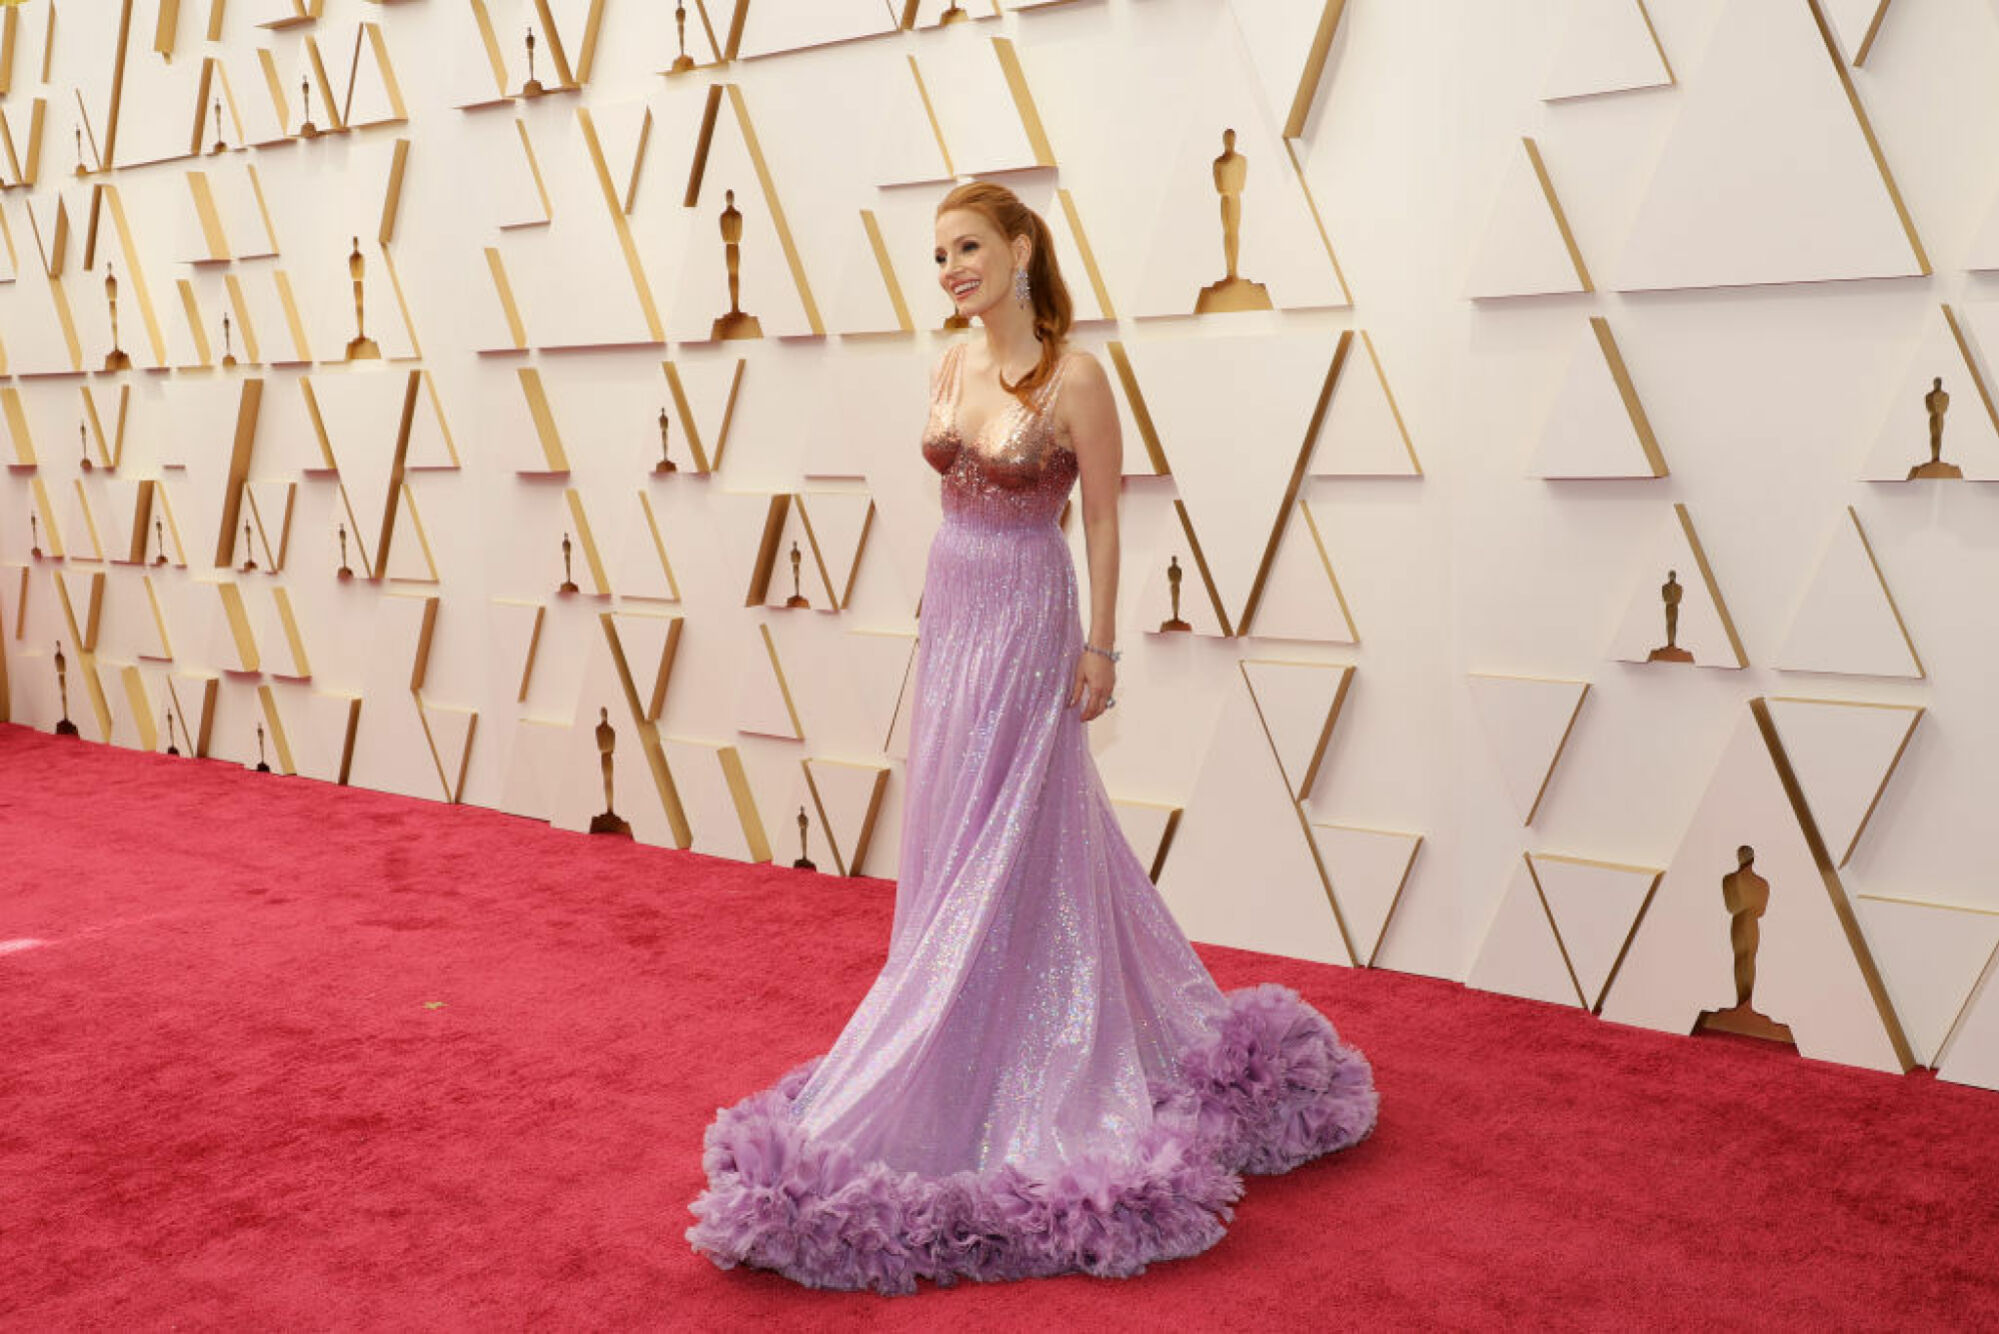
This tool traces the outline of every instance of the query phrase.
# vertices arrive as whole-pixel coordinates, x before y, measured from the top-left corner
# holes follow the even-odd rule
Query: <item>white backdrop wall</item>
[[[1345,0],[975,0],[945,28],[941,0],[713,0],[688,7],[692,70],[676,74],[673,10],[658,0],[26,0],[0,28],[0,709],[44,729],[63,713],[52,656],[64,645],[68,711],[87,738],[145,748],[199,751],[284,772],[505,809],[580,830],[602,806],[595,728],[602,709],[617,732],[616,806],[641,840],[747,859],[796,857],[800,808],[822,869],[894,875],[904,698],[937,483],[917,452],[927,369],[949,340],[929,258],[931,209],[953,178],[994,173],[1048,212],[1082,319],[1077,338],[1114,365],[1126,423],[1121,708],[1092,727],[1102,772],[1171,904],[1197,939],[1446,977],[1683,1033],[1734,998],[1722,881],[1746,843],[1771,887],[1756,998],[1808,1055],[1999,1086],[1999,903],[1987,817],[1999,748],[1998,494],[1999,8],[1989,0]],[[1211,164],[1229,127],[1248,163],[1241,264],[1272,310],[1194,315],[1223,264]],[[743,212],[742,303],[766,336],[715,342],[728,303],[719,221],[726,189]],[[1931,377],[1950,392],[1943,451],[1963,480],[1905,480],[1927,456]],[[1666,570],[1685,588],[1677,636],[1693,663],[1658,662]],[[356,247],[376,359],[348,360]],[[1190,634],[1159,634],[1176,556]],[[110,370],[109,272],[131,370]],[[809,609],[786,609],[795,541]],[[523,98],[529,28],[544,96]],[[663,410],[678,473],[656,476]]]

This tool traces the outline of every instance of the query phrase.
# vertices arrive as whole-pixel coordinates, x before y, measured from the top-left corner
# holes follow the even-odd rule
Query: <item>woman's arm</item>
[[[1121,431],[1109,380],[1100,362],[1087,352],[1080,352],[1069,369],[1057,412],[1078,461],[1089,580],[1090,609],[1085,642],[1106,650],[1115,648],[1119,553],[1119,507],[1122,467]],[[1083,722],[1100,715],[1114,690],[1115,670],[1109,657],[1085,650],[1080,656],[1068,703],[1083,702]]]

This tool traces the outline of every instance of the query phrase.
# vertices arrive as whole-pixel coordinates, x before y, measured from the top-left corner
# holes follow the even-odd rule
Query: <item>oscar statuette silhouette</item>
[[[798,544],[795,539],[791,545],[789,560],[794,583],[794,592],[784,603],[786,608],[809,608],[811,604],[800,589],[800,577],[802,558]]]
[[[1945,417],[1950,401],[1950,394],[1942,388],[1941,377],[1933,377],[1932,388],[1924,395],[1923,402],[1927,417],[1928,427],[1929,459],[1911,468],[1907,475],[1907,480],[1930,479],[1962,479],[1962,469],[1956,465],[1944,462],[1941,457]]]
[[[614,753],[616,741],[615,729],[608,723],[608,708],[600,708],[600,721],[594,732],[600,758],[600,766],[606,803],[604,812],[592,818],[588,833],[631,837],[630,824],[614,812]]]
[[[1726,1009],[1701,1012],[1694,1032],[1723,1032],[1796,1046],[1790,1029],[1756,1010],[1752,1003],[1760,938],[1760,920],[1770,905],[1771,883],[1753,870],[1755,851],[1745,844],[1737,849],[1738,868],[1721,879],[1724,904],[1730,915],[1730,937],[1734,960],[1735,1004]]]
[[[1192,626],[1181,617],[1181,593],[1184,574],[1175,554],[1170,558],[1167,573],[1171,604],[1171,616],[1159,626],[1160,632],[1191,632]]]
[[[76,725],[69,717],[67,711],[67,665],[60,640],[55,647],[54,663],[57,679],[61,716],[54,729],[54,733],[59,736],[81,737]]]
[[[810,859],[807,844],[807,838],[809,823],[805,808],[801,804],[797,818],[800,841],[800,855],[793,863],[793,869],[817,870],[816,864]]]
[[[1240,276],[1238,269],[1241,242],[1242,196],[1247,183],[1248,161],[1236,148],[1236,131],[1226,128],[1222,135],[1223,152],[1213,162],[1213,185],[1219,196],[1225,266],[1225,277],[1200,290],[1195,307],[1196,314],[1273,309],[1265,286]]]
[[[1685,588],[1678,582],[1676,571],[1669,570],[1666,582],[1661,586],[1660,593],[1664,607],[1666,630],[1666,643],[1650,651],[1647,662],[1693,663],[1694,658],[1691,652],[1677,645],[1677,635],[1679,611]]]

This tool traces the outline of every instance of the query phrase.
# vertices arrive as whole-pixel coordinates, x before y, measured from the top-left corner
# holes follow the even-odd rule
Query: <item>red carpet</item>
[[[1746,1040],[1679,1040],[1431,981],[1204,949],[1223,985],[1282,980],[1325,1010],[1374,1059],[1384,1107],[1375,1138],[1281,1179],[1254,1179],[1228,1238],[1212,1252],[1124,1283],[1076,1278],[884,1298],[808,1292],[765,1274],[717,1271],[680,1240],[699,1181],[699,1137],[712,1112],[826,1046],[878,967],[890,917],[891,888],[568,835],[510,817],[119,751],[0,725],[0,1324],[9,1329],[1173,1328],[1477,1327],[1991,1328],[1999,1319],[1999,1095],[1818,1065]]]

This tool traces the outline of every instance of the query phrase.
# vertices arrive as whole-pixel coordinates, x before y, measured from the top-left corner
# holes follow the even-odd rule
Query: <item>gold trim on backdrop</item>
[[[860,217],[881,277],[897,320],[899,331],[907,333],[914,332],[913,320],[905,299],[876,216],[871,209],[860,209]]]
[[[1855,508],[1850,505],[1846,508],[1861,543],[1864,554],[1872,570],[1911,659],[1915,665],[1918,678],[1927,679],[1927,671],[1909,633],[1906,623],[1890,588]]]
[[[1737,668],[1749,667],[1749,661],[1707,556],[1693,525],[1687,506],[1683,503],[1675,503],[1674,510],[1729,643]]]
[[[1634,0],[1662,66],[1666,71],[1669,85],[1677,86],[1678,80],[1669,58],[1660,40],[1646,4],[1646,0]]]
[[[1771,696],[1771,702],[1893,711],[1908,714],[1908,724],[1873,793],[1845,849],[1841,851],[1836,864],[1843,868],[1852,856],[1914,735],[1914,731],[1927,711],[1925,706],[1892,705],[1858,701],[1784,696]],[[1873,898],[1882,896],[1858,894],[1858,898]]]
[[[20,9],[16,6],[10,6],[0,11],[0,97],[11,93],[13,86],[13,70],[17,47]],[[0,684],[4,684],[4,678],[0,676]]]
[[[502,99],[508,96],[507,79],[504,59],[485,0],[469,0],[472,15],[485,51],[492,76],[496,95]]]
[[[570,514],[576,530],[577,542],[583,550],[591,575],[594,595],[608,597],[612,591],[580,491],[575,487],[566,488],[565,495]]]
[[[277,706],[273,687],[266,683],[258,686],[257,690],[265,723],[274,748],[276,752],[278,772],[287,775],[296,775],[297,771],[292,755],[287,733]]]
[[[1362,637],[1356,625],[1320,529],[1308,505],[1301,499],[1295,503],[1300,516],[1304,521],[1320,565],[1326,576],[1339,609],[1342,621],[1346,625],[1351,645],[1358,646],[1362,641]]]
[[[1112,299],[1071,192],[1065,187],[1057,187],[1056,195],[1076,244],[1095,299],[1105,318],[1113,320],[1117,318]]]
[[[527,402],[547,467],[546,471],[554,473],[569,473],[570,465],[538,368],[525,366],[518,369],[518,379]]]
[[[395,142],[389,175],[385,189],[381,217],[376,239],[379,246],[385,248],[393,241],[399,214],[412,140],[401,136]]]
[[[195,364],[205,368],[212,368],[215,363],[212,347],[208,339],[207,322],[201,311],[192,281],[186,278],[180,278],[175,281],[181,298],[183,316],[197,356]]]
[[[114,51],[109,105],[104,141],[98,157],[99,169],[110,170],[116,165],[115,149],[120,117],[134,5],[134,0],[121,0],[121,9]]]
[[[575,115],[605,206],[625,259],[629,276],[652,340],[656,342],[665,342],[665,332],[634,236],[631,231],[620,194],[613,180],[592,118],[587,109],[578,107]]]
[[[388,578],[388,568],[398,509],[405,493],[404,482],[408,449],[422,374],[420,370],[410,370],[407,375],[397,434],[393,449],[377,546],[374,554],[373,577],[378,580]],[[435,566],[431,564],[425,540],[425,560],[435,577]]]
[[[805,732],[776,646],[767,622],[761,622],[758,627],[785,706],[794,738],[804,740]]]
[[[1170,475],[1171,470],[1162,447],[1153,421],[1125,349],[1119,340],[1110,340],[1104,348],[1123,391],[1155,475]]]
[[[1879,0],[1852,59],[1852,64],[1856,67],[1864,66],[1879,32],[1892,0]]]
[[[1318,768],[1340,716],[1355,674],[1353,665],[1337,663],[1296,663],[1264,659],[1244,659],[1237,666],[1269,749],[1270,762],[1277,767],[1290,799],[1289,803],[1311,856],[1349,961],[1353,965],[1360,966],[1360,958],[1312,830],[1305,804],[1317,775]],[[1247,669],[1250,663],[1268,662],[1274,665],[1310,667],[1338,671],[1339,679],[1307,769],[1307,781],[1301,781],[1295,791],[1284,773],[1275,736],[1266,718]]]
[[[1647,415],[1637,394],[1619,347],[1606,319],[1600,316],[1591,316],[1590,321],[1597,343],[1615,383],[1625,410],[1654,477],[1661,478],[1668,476],[1669,471]]]
[[[1349,357],[1354,338],[1353,330],[1342,330],[1304,438],[1298,446],[1293,468],[1262,557],[1243,606],[1239,627],[1233,634],[1249,634],[1295,502],[1303,485],[1312,454],[1338,383]],[[1207,577],[1205,562],[1201,562],[1203,577]],[[1219,593],[1214,593],[1216,604],[1220,606]]]
[[[1579,1007],[1586,1009],[1590,1007],[1567,947],[1541,884],[1533,856],[1523,851],[1522,857],[1538,902],[1542,909],[1575,994]]]
[[[1833,908],[1903,1073],[1917,1064],[1841,880],[1781,740],[1764,697],[1757,696],[1748,704],[1785,794],[1828,893]]]
[[[259,419],[264,381],[260,378],[248,378],[242,381],[231,454],[226,476],[221,518],[213,564],[218,570],[231,567],[236,534],[240,527],[242,503]]]
[[[235,648],[241,671],[255,673],[261,671],[261,660],[239,586],[233,582],[222,582],[215,586]]]
[[[947,176],[955,177],[957,173],[939,120],[916,58],[912,53],[906,58],[934,138],[942,158]]]
[[[1967,373],[1970,377],[1995,431],[1999,433],[1999,406],[1995,406],[1994,396],[1979,368],[1978,359],[1974,354],[1954,308],[1948,303],[1943,303],[1941,309],[1962,358]]]
[[[489,272],[514,348],[520,350],[527,350],[528,342],[525,327],[500,250],[496,247],[488,246],[485,251]]]
[[[1323,79],[1325,69],[1345,8],[1346,0],[1325,0],[1316,30],[1307,51],[1302,73],[1285,121],[1283,136],[1287,141],[1300,138],[1305,134],[1305,125]]]
[[[1018,115],[1032,151],[1036,165],[1049,168],[1059,166],[1031,92],[1013,42],[1007,38],[993,37],[992,42]]]
[[[633,674],[615,625],[614,613],[600,612],[599,622],[608,644],[614,668],[619,678],[629,715],[637,734],[677,848],[684,850],[692,845],[691,828],[657,730],[640,701]],[[665,683],[676,655],[683,620],[678,616],[671,618],[655,696],[663,702]]]
[[[125,665],[119,673],[125,688],[126,700],[138,732],[142,748],[148,752],[157,751],[159,732],[155,720],[155,706],[146,691],[142,671],[135,665]],[[0,666],[0,689],[5,685],[4,668]],[[4,715],[0,715],[0,721],[4,721]]]
[[[1537,144],[1533,138],[1523,136],[1522,140],[1541,191],[1557,225],[1562,240],[1583,291],[1592,293],[1596,290],[1589,271],[1578,247],[1572,228],[1556,193],[1550,176]]]
[[[272,279],[293,345],[296,362],[309,364],[312,360],[305,325],[291,286],[289,275],[283,268],[273,271]]]
[[[1836,38],[1824,11],[1823,0],[1807,0],[1828,55],[1891,201],[1922,275],[1929,276],[1933,271],[1929,258],[1916,230],[1914,222],[1888,164],[1849,70],[1839,51]],[[1867,44],[1871,45],[1874,25],[1870,25]],[[1876,11],[1875,22],[1879,22],[1881,11]]]

